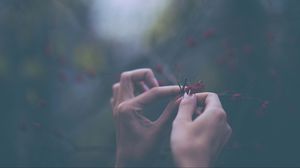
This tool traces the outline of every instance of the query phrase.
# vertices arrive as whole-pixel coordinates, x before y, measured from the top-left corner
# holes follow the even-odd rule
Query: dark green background
[[[117,42],[98,37],[90,24],[90,2],[75,0],[0,0],[0,109],[1,113],[0,166],[112,166],[114,162],[115,140],[113,123],[109,101],[111,94],[111,85],[118,80],[120,72],[140,67],[153,68],[162,84],[170,84],[169,78],[174,76],[180,81],[187,78],[193,81],[203,80],[206,85],[206,90],[219,93],[233,130],[233,136],[216,163],[220,166],[300,166],[299,143],[299,103],[300,35],[300,0],[213,0],[173,1],[171,7],[159,17],[156,27],[149,31],[147,42],[149,49],[145,52],[131,54],[136,57],[126,57],[132,53],[130,48],[125,48]],[[160,153],[157,165],[172,165],[167,142],[165,147]]]

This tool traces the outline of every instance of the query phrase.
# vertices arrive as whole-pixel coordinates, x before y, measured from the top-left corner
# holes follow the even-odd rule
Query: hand
[[[222,107],[222,106],[217,95],[213,93],[198,93],[190,95],[185,94],[179,106],[178,114],[173,122],[173,126],[171,134],[171,145],[172,153],[174,157],[176,164],[181,167],[206,167],[210,166],[211,162],[215,159],[222,149],[228,140],[232,132],[231,128],[228,124],[226,118],[226,114]],[[197,116],[193,121],[192,116],[197,113],[197,102],[204,102],[204,109],[202,113]]]
[[[119,83],[114,84],[113,89],[113,97],[111,100],[117,135],[116,167],[133,166],[137,166],[148,165],[153,159],[162,141],[161,138],[168,122],[171,127],[170,119],[174,110],[176,112],[179,102],[177,104],[175,99],[169,102],[163,112],[157,120],[151,121],[143,115],[144,109],[148,106],[150,106],[153,101],[165,97],[175,97],[179,92],[179,86],[169,86],[159,87],[153,73],[150,69],[140,69],[122,73]],[[136,90],[136,85],[142,86],[144,88],[144,92],[135,96]]]

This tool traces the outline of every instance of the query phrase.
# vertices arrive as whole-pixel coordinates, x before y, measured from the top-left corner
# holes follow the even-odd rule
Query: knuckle
[[[230,125],[227,126],[228,130],[228,134],[231,135],[232,133],[232,129]]]
[[[148,68],[144,68],[143,70],[147,73],[153,73],[152,69]]]
[[[218,97],[218,95],[217,94],[212,92],[208,92],[208,96],[216,98],[214,97]]]
[[[117,88],[121,85],[119,83],[115,83],[112,87],[113,90],[119,89]]]
[[[116,111],[119,113],[123,113],[127,112],[129,108],[128,109],[128,104],[124,102],[120,103],[120,104],[116,106]]]
[[[172,127],[174,128],[175,126],[176,128],[177,122],[175,119],[172,123]]]
[[[122,80],[130,78],[131,74],[130,72],[126,71],[127,72],[122,72],[121,76],[121,80],[124,79]]]
[[[223,109],[219,108],[218,108],[214,110],[215,116],[218,120],[226,120],[227,119],[227,115],[225,111]]]
[[[180,119],[175,119],[172,123],[172,129],[177,130],[183,130],[187,131],[189,129],[188,126],[189,128],[189,123],[184,120]]]
[[[176,119],[172,122],[172,127],[175,128],[183,124],[182,123],[180,120]]]
[[[191,102],[185,99],[183,99],[180,103],[181,107],[182,106],[190,105],[191,103]]]
[[[160,88],[156,87],[154,87],[150,89],[150,93],[153,95],[155,95],[159,94],[160,90]]]
[[[176,129],[178,126],[179,125],[178,122],[173,121],[172,125],[172,129]]]
[[[153,75],[154,77],[154,74],[152,70],[153,69],[147,68],[143,68],[142,71],[145,79],[146,78],[150,77],[150,79]]]
[[[148,76],[154,76],[154,74],[152,70],[153,69],[146,69],[146,74],[148,74]]]

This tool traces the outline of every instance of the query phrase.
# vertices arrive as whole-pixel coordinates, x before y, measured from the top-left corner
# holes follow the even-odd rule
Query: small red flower
[[[269,101],[266,100],[262,102],[261,107],[262,109],[266,109],[269,105]]]
[[[196,41],[196,40],[191,36],[187,38],[186,42],[188,47],[193,48],[191,47],[195,47],[197,42]]]
[[[203,91],[205,87],[204,83],[201,81],[199,81],[199,82],[191,84],[186,86],[186,88],[184,88],[187,93],[191,92],[189,93],[193,94],[196,93],[203,92]]]
[[[233,100],[237,100],[241,99],[241,94],[239,93],[234,93],[233,95],[232,93],[231,99]]]
[[[164,69],[162,65],[161,64],[157,64],[155,67],[155,71],[160,74],[163,73]]]
[[[262,102],[259,109],[256,111],[256,117],[260,118],[264,118],[262,117],[266,116],[266,109],[267,109],[269,105],[269,101],[266,100]]]
[[[207,30],[208,31],[203,32],[203,37],[207,39],[213,37],[214,36],[216,32],[215,29],[211,28]]]
[[[243,52],[246,54],[251,54],[253,51],[253,49],[251,45],[248,44],[243,47]]]
[[[178,85],[180,89],[180,90],[179,94],[182,95],[185,93],[190,94],[198,93],[203,91],[205,87],[204,83],[201,81],[200,81],[196,83],[191,84],[187,84],[187,79],[185,79],[184,82],[185,83],[181,86],[179,82]]]

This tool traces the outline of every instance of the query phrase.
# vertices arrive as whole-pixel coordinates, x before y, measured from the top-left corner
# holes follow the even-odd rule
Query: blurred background
[[[233,0],[192,0],[188,1],[178,0],[150,0],[146,1],[134,0],[56,0],[47,1],[33,0],[0,0],[0,107],[1,115],[0,166],[113,166],[115,147],[115,131],[109,102],[112,84],[118,81],[122,71],[143,67],[153,68],[161,85],[175,84],[187,78],[194,83],[201,80],[205,83],[205,90],[215,92],[219,94],[233,130],[232,138],[217,161],[216,166],[300,166],[299,104],[300,36],[300,0],[251,0],[247,1]],[[168,145],[167,145],[159,154],[157,165],[169,166],[173,164]]]

